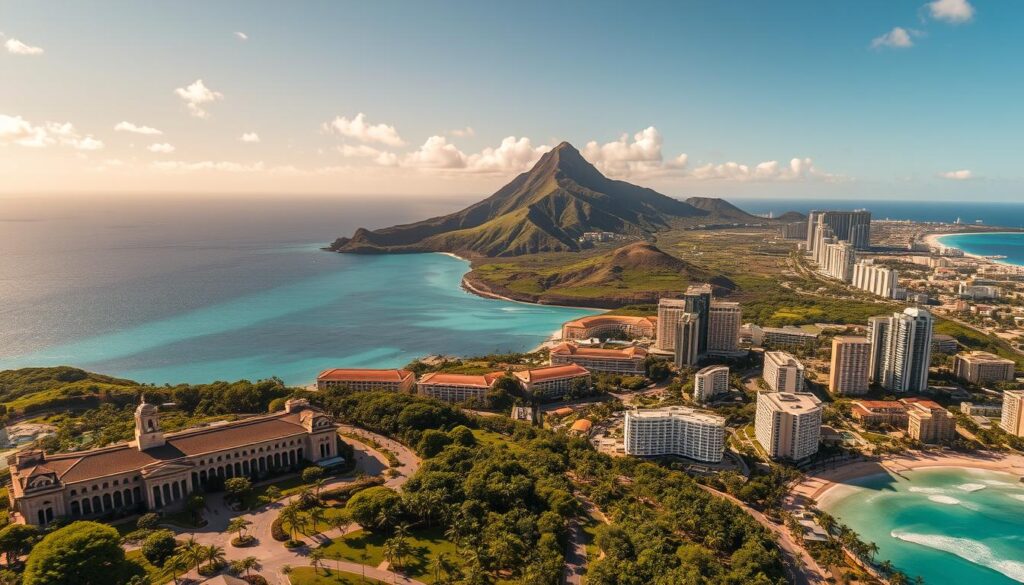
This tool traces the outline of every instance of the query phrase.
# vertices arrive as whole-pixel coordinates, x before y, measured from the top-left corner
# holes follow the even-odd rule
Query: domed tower
[[[145,397],[143,396],[142,401],[136,410],[134,415],[135,421],[135,437],[138,449],[142,451],[152,448],[163,446],[165,443],[165,438],[160,427],[158,409],[155,405],[149,404],[145,402]]]

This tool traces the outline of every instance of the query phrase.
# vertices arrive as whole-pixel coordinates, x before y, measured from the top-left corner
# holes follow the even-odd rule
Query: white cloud
[[[529,169],[546,152],[552,147],[544,145],[534,147],[529,138],[509,136],[503,139],[500,145],[496,148],[485,147],[480,153],[470,155],[466,160],[466,167],[468,171],[476,173],[504,173],[519,172]]]
[[[34,148],[42,148],[53,145],[69,146],[78,150],[91,151],[102,149],[105,144],[100,140],[90,135],[81,136],[70,122],[60,123],[48,121],[38,125],[32,123],[19,116],[0,115],[0,145],[11,144]]]
[[[338,147],[338,152],[343,156],[347,158],[364,158],[373,160],[374,163],[381,166],[396,166],[398,162],[398,157],[393,153],[385,151],[366,145],[360,145],[354,146],[345,144]]]
[[[448,143],[446,137],[434,135],[428,138],[420,148],[406,155],[403,161],[403,165],[431,169],[461,169],[466,167],[466,155],[459,150],[455,145]]]
[[[202,79],[197,79],[196,81],[184,88],[179,88],[175,89],[175,94],[185,101],[186,105],[193,116],[201,118],[206,118],[210,115],[203,109],[203,105],[222,100],[224,96],[219,92],[213,91],[206,87]]]
[[[602,144],[595,141],[588,142],[581,151],[584,156],[601,171],[611,175],[624,177],[639,173],[649,172],[662,167],[662,135],[653,125],[634,134],[631,141],[628,134],[622,134],[618,140]]]
[[[973,18],[975,10],[968,0],[934,0],[926,5],[931,17],[934,19],[956,24],[968,22]]]
[[[909,31],[901,27],[895,27],[890,31],[873,39],[871,43],[871,47],[876,49],[885,47],[896,48],[908,48],[913,46],[912,33],[914,31]]]
[[[351,119],[337,115],[334,120],[326,122],[321,126],[325,132],[337,134],[364,142],[374,142],[392,146],[402,146],[406,143],[399,135],[394,126],[381,123],[376,125],[367,123],[364,113],[359,113],[355,118]]]
[[[475,136],[475,132],[474,128],[470,126],[466,126],[465,128],[451,130],[447,133],[456,137],[471,137]]]
[[[940,177],[950,180],[968,180],[973,178],[973,171],[966,169],[960,169],[962,170],[957,170],[945,172],[940,174]]]
[[[246,132],[241,135],[239,139],[241,142],[248,143],[258,143],[261,141],[259,135],[255,132]]]
[[[754,181],[791,181],[815,179],[830,180],[838,179],[840,177],[818,170],[814,165],[812,158],[792,158],[788,165],[784,165],[775,160],[766,161],[752,166],[731,161],[717,164],[709,163],[695,168],[688,176],[700,180],[724,180],[745,182]]]
[[[174,152],[176,149],[174,146],[168,143],[154,143],[147,147],[150,152],[159,153],[165,154]]]
[[[243,32],[237,31],[233,33],[235,34],[234,35],[238,40],[243,41],[247,41],[249,38],[247,34]]]
[[[135,133],[145,135],[162,135],[163,132],[155,128],[144,126],[139,126],[127,121],[123,121],[114,126],[115,131]]]
[[[35,56],[43,54],[45,50],[40,47],[32,46],[26,44],[19,40],[10,37],[4,44],[7,51],[12,54],[30,56]]]

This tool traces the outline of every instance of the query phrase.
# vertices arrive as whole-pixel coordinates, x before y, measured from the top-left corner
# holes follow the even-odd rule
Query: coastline
[[[970,469],[1001,472],[1016,476],[1019,480],[1024,477],[1024,455],[986,452],[975,455],[944,453],[915,452],[910,454],[894,456],[878,461],[859,461],[807,476],[790,491],[786,504],[788,508],[796,508],[807,504],[810,499],[816,502],[819,508],[823,507],[854,480],[881,474],[900,476],[908,471],[931,468],[949,468]]]
[[[954,232],[932,233],[927,234],[922,237],[922,241],[930,247],[941,248],[954,248],[963,252],[964,256],[983,262],[1018,267],[1023,265],[1006,261],[1006,259],[995,259],[969,252],[959,247],[946,244],[941,241],[945,236],[976,235],[1007,235],[1024,233],[1020,231],[970,231],[966,232]]]

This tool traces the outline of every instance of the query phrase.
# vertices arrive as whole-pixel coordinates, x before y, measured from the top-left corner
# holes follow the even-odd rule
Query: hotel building
[[[657,319],[653,317],[594,315],[567,322],[562,326],[562,340],[572,340],[596,338],[604,338],[613,333],[619,333],[634,338],[654,338],[656,333],[656,325]]]
[[[826,240],[819,255],[819,272],[829,277],[846,282],[851,282],[853,278],[856,255],[853,247],[850,243],[843,241],[830,241]]]
[[[684,313],[677,323],[675,338],[675,344],[674,355],[675,363],[678,367],[693,366],[697,364],[701,356],[699,346],[701,319],[696,313]]]
[[[634,375],[642,375],[646,372],[645,363],[648,354],[646,350],[640,347],[634,346],[621,349],[608,349],[581,347],[571,343],[561,343],[550,350],[550,362],[553,366],[557,365],[576,364],[592,372],[599,372]]]
[[[764,354],[763,378],[773,392],[799,392],[803,390],[804,374],[804,365],[789,353],[780,351],[769,351]]]
[[[742,310],[738,302],[713,301],[710,303],[707,348],[707,353],[713,355],[729,355],[737,352],[740,332],[742,325]]]
[[[885,389],[896,392],[917,392],[927,390],[929,369],[931,357],[931,340],[934,323],[934,319],[926,308],[912,307],[888,317],[872,317],[869,321],[869,332],[868,337],[871,343],[871,355],[869,361],[869,374],[874,382],[878,383]]]
[[[1003,430],[1012,435],[1019,437],[1024,437],[1024,390],[1009,390],[1004,392],[1000,426]]]
[[[1014,361],[997,356],[991,353],[980,351],[973,351],[959,354],[954,357],[954,375],[958,378],[969,383],[978,385],[1006,381],[1013,381],[1015,377],[1015,369],[1016,365]]]
[[[857,262],[854,267],[852,283],[854,287],[884,298],[893,298],[898,282],[898,274],[896,270],[880,265],[874,264],[874,259],[867,259]]]
[[[305,400],[291,399],[282,412],[167,434],[162,433],[157,406],[143,402],[135,411],[135,440],[87,451],[47,454],[40,450],[24,450],[8,458],[11,473],[10,502],[17,522],[46,526],[58,518],[93,518],[119,511],[179,509],[192,493],[200,490],[215,477],[220,480],[236,477],[261,478],[273,472],[295,469],[304,461],[323,464],[339,463],[337,427],[327,415],[312,407]]]
[[[728,366],[722,365],[712,365],[702,369],[695,374],[694,381],[694,388],[693,397],[696,402],[703,403],[708,401],[719,395],[726,394],[729,392],[729,378],[730,374]]]
[[[417,384],[418,394],[451,403],[462,403],[470,400],[485,401],[488,392],[494,385],[497,380],[505,374],[499,371],[480,375],[459,374],[435,372],[428,373],[421,377]]]
[[[657,332],[655,348],[662,351],[675,352],[677,345],[677,332],[679,324],[688,313],[687,308],[687,300],[663,298],[659,300],[658,309]]]
[[[849,242],[855,249],[862,250],[870,248],[870,232],[871,212],[866,210],[844,211],[829,211],[813,210],[808,213],[807,248],[808,252],[814,252],[826,230],[839,241]]]
[[[869,427],[876,427],[884,425],[889,425],[899,428],[906,428],[908,420],[907,408],[904,403],[897,401],[879,401],[859,400],[852,403],[851,413],[852,417],[863,425]]]
[[[749,325],[752,346],[761,347],[799,347],[816,343],[819,333],[807,331],[795,326],[775,327],[761,327],[754,324]]]
[[[414,389],[416,378],[414,373],[406,370],[392,369],[342,369],[336,368],[322,371],[317,378],[317,389],[321,391],[333,388],[346,388],[353,391],[366,391],[381,390],[411,393]]]
[[[960,412],[968,416],[977,416],[989,418],[1000,418],[1002,413],[1002,403],[986,404],[977,404],[970,402],[962,402],[960,405]]]
[[[838,336],[833,339],[829,383],[830,392],[840,395],[862,395],[867,393],[869,389],[868,373],[871,347],[866,337]]]
[[[546,399],[552,399],[561,398],[568,394],[577,386],[582,386],[589,389],[591,385],[591,376],[588,370],[576,364],[566,364],[518,371],[513,373],[525,393],[534,395]]]
[[[657,456],[674,455],[710,463],[719,463],[723,456],[725,441],[725,418],[716,415],[699,412],[691,408],[678,406],[664,408],[627,411],[625,415],[624,432],[625,452],[630,455],[639,456]]]
[[[907,405],[908,425],[908,436],[925,444],[937,444],[946,443],[953,440],[956,434],[955,430],[956,424],[954,416],[940,405],[930,400],[916,399],[904,399],[900,401]]]
[[[771,458],[800,460],[817,453],[821,432],[822,409],[820,401],[811,393],[776,393],[758,393],[755,423],[755,433],[758,441]]]

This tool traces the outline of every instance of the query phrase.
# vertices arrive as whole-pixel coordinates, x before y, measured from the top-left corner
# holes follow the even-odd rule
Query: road
[[[310,550],[323,542],[343,536],[339,529],[331,529],[312,537],[302,537],[307,546],[290,551],[271,536],[271,526],[282,508],[299,496],[292,496],[250,512],[240,514],[230,509],[224,502],[222,494],[212,494],[207,497],[206,517],[208,524],[204,527],[193,531],[177,530],[181,538],[194,537],[200,544],[224,546],[228,562],[255,555],[263,566],[260,572],[271,585],[286,585],[290,583],[281,570],[285,567],[310,566],[307,557]],[[401,465],[395,469],[397,473],[386,480],[385,485],[398,490],[419,468],[421,461],[412,451],[392,439],[348,425],[340,425],[341,432],[366,438],[375,442],[395,454]],[[356,469],[370,476],[380,475],[389,469],[387,456],[365,443],[345,436],[344,440],[352,445],[355,451]],[[344,561],[326,560],[326,567],[369,577],[389,583],[393,582],[408,585],[424,585],[419,581],[393,574],[383,566],[377,567]],[[242,516],[252,523],[247,532],[257,538],[257,545],[238,549],[226,544],[230,537],[224,533],[229,522],[234,516]],[[323,489],[329,489],[350,483],[355,480],[350,477],[327,482]],[[358,530],[358,526],[352,525],[347,532]],[[195,578],[195,570],[190,575]]]

